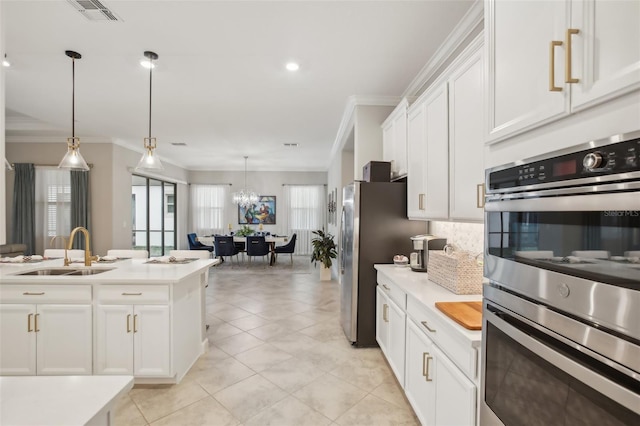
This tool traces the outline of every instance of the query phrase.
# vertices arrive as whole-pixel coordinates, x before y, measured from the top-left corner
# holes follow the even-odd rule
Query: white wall
[[[0,174],[0,200],[5,200],[6,176],[6,171],[4,163],[5,153],[5,72],[4,67],[0,65],[0,160],[2,163],[2,171]],[[3,244],[7,242],[6,208],[0,208],[0,244]],[[2,25],[2,7],[0,7],[0,53],[4,54],[4,25]]]
[[[362,172],[363,166],[372,161],[382,161],[382,130],[380,126],[393,110],[395,107],[383,106],[357,105],[355,110],[354,133],[354,180],[362,180],[363,176]]]
[[[245,176],[244,171],[189,171],[187,180],[192,184],[230,184],[229,191],[229,202],[226,209],[223,223],[232,225],[233,229],[237,229],[242,225],[238,224],[238,207],[231,202],[231,194],[242,189],[249,189],[260,195],[272,195],[276,197],[276,225],[263,225],[263,231],[279,234],[285,233],[283,217],[284,185],[290,184],[303,185],[308,184],[327,185],[327,172],[255,172],[247,171],[246,177],[247,183],[245,188],[244,180]]]

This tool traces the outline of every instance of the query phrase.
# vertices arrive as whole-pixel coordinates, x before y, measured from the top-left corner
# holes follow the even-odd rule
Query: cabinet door
[[[37,306],[38,323],[37,338],[37,375],[92,375],[92,305],[70,305],[44,304]]]
[[[484,151],[483,130],[483,71],[482,50],[477,50],[473,55],[456,69],[449,80],[449,126],[450,170],[450,215],[452,219],[472,220],[483,221],[483,209],[478,207],[477,191],[478,185],[484,183],[484,168],[483,155]]]
[[[133,350],[134,376],[169,376],[171,372],[170,310],[168,305],[136,305],[134,308],[134,316],[133,320],[134,330],[134,346]]]
[[[0,375],[36,375],[36,343],[35,322],[36,306],[24,304],[1,304],[0,309]]]
[[[407,120],[406,111],[402,111],[396,118],[393,123],[393,134],[394,132],[393,142],[394,146],[393,151],[394,152],[393,159],[394,159],[396,175],[403,175],[407,174]]]
[[[552,40],[564,43],[566,29],[569,28],[569,1],[518,1],[490,0],[485,5],[485,33],[488,67],[487,103],[488,113],[488,141],[494,141],[566,115],[569,111],[569,100],[568,85],[564,83],[564,64],[565,46],[561,45],[554,48],[553,55],[555,66],[551,68],[550,52]],[[555,86],[560,87],[561,91],[550,91],[551,74]]]
[[[406,359],[405,382],[405,393],[416,414],[422,425],[435,425],[435,411],[436,407],[435,402],[435,387],[433,382],[431,362],[433,361],[433,352],[434,346],[430,339],[410,320],[407,321],[406,336]]]
[[[404,387],[405,363],[405,351],[406,313],[400,308],[389,298],[387,311],[388,325],[388,343],[386,355],[387,359],[401,386]]]
[[[437,347],[431,348],[432,359],[429,373],[432,377],[435,385],[435,403],[436,407],[435,414],[435,424],[444,426],[475,425],[476,411],[476,387]]]
[[[586,0],[573,0],[572,5],[571,27],[580,31],[571,37],[572,49],[572,78],[578,78],[579,82],[571,84],[571,95],[572,111],[576,111],[607,100],[640,87],[640,1]]]
[[[424,161],[426,153],[426,107],[423,101],[418,104],[414,104],[408,112],[407,135],[407,155],[408,165],[407,188],[407,209],[408,217],[414,219],[425,219],[424,201],[425,193],[425,166]]]
[[[426,156],[425,160],[426,168],[425,176],[426,182],[426,195],[424,203],[425,217],[429,219],[448,219],[449,215],[448,195],[449,191],[448,179],[449,159],[448,116],[448,95],[447,84],[445,83],[435,88],[426,98]]]
[[[98,305],[96,315],[96,374],[133,375],[133,306],[129,305]]]
[[[388,345],[389,325],[387,316],[389,303],[388,298],[384,291],[378,285],[376,288],[376,339],[383,353],[388,357]]]

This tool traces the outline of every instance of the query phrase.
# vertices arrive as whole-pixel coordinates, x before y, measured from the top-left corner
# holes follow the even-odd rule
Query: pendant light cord
[[[152,117],[152,70],[153,66],[152,57],[149,57],[149,139],[151,139]]]
[[[75,58],[72,58],[72,138],[75,138]]]

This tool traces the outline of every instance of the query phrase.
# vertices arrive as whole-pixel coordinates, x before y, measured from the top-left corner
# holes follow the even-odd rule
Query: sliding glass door
[[[145,249],[149,251],[150,256],[159,256],[167,254],[176,247],[176,184],[156,179],[133,175],[132,180],[132,245],[134,249]]]

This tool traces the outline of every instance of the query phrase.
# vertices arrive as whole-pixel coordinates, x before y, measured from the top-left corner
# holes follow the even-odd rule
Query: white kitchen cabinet
[[[448,139],[448,89],[445,81],[430,88],[410,107],[408,115],[408,156],[409,160],[407,182],[408,180],[408,218],[413,219],[448,219],[448,170],[449,166]]]
[[[421,423],[426,426],[433,425],[474,425],[476,421],[476,387],[447,357],[419,327],[412,320],[408,320],[406,328],[406,360],[405,393]]]
[[[49,284],[51,285],[20,285],[0,287],[0,335],[2,339],[0,346],[0,375],[81,375],[92,374],[92,323],[91,288],[87,286]]]
[[[487,93],[488,125],[486,142],[495,142],[542,125],[640,88],[640,4],[636,1],[584,0],[546,1],[505,1],[487,0],[485,8],[485,24],[487,63]]]
[[[137,377],[158,377],[171,375],[170,309],[168,305],[98,305],[97,309],[96,364],[96,374],[133,375]]]
[[[448,81],[449,91],[449,179],[450,199],[449,214],[451,219],[471,221],[482,221],[484,217],[482,205],[484,174],[484,141],[483,137],[484,121],[483,110],[484,106],[483,97],[484,72],[483,65],[483,54],[480,43],[476,43],[473,48],[469,49],[461,58],[461,63],[455,66],[452,74]]]
[[[404,98],[381,125],[383,133],[383,160],[391,162],[391,170],[392,178],[407,175],[407,109],[409,105],[409,98]]]
[[[376,313],[376,338],[381,349],[385,355],[390,366],[401,386],[404,386],[405,342],[405,332],[406,314],[403,308],[399,307],[391,298],[383,288],[379,285],[376,292],[377,296],[376,301],[377,308]]]

